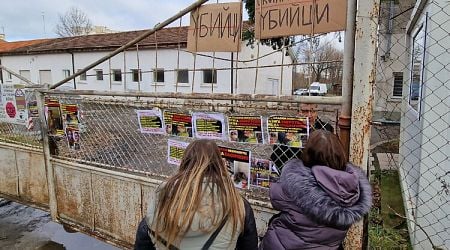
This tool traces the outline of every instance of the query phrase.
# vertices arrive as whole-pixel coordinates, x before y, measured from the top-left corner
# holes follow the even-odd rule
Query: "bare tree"
[[[74,36],[85,35],[89,34],[92,30],[92,25],[91,21],[85,13],[79,9],[75,7],[71,7],[64,15],[59,14],[59,22],[55,28],[55,33],[62,37],[67,37]]]
[[[297,47],[296,55],[299,62],[312,63],[304,67],[304,75],[309,75],[312,81],[323,82],[338,84],[342,81],[342,66],[343,52],[335,47],[330,41],[324,41],[318,37],[313,37],[299,44]]]

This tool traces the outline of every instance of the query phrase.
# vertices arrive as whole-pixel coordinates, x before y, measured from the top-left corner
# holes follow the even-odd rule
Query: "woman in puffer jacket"
[[[284,166],[279,182],[272,185],[270,189],[271,202],[274,209],[281,211],[271,222],[259,248],[267,250],[274,249],[339,249],[351,225],[360,220],[369,212],[372,200],[371,187],[364,173],[358,168],[347,162],[344,150],[337,136],[328,131],[318,130],[312,133],[302,153],[302,160],[296,159],[290,161]]]
[[[139,225],[136,236],[135,249],[168,249],[172,250],[185,249],[257,249],[258,240],[253,212],[249,204],[239,193],[236,189],[221,156],[219,149],[213,140],[198,140],[193,142],[187,147],[178,172],[159,188],[156,194],[156,202],[151,203],[146,217]]]

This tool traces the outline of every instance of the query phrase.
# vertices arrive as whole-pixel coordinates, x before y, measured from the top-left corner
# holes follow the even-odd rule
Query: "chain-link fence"
[[[448,186],[450,182],[449,160],[450,94],[449,78],[450,74],[449,43],[450,18],[449,13],[450,5],[449,1],[382,1],[381,5],[377,70],[372,139],[372,154],[375,177],[374,182],[379,188],[374,188],[381,194],[381,202],[372,221],[376,225],[371,233],[375,242],[378,236],[383,237],[385,242],[391,240],[401,242],[400,247],[408,247],[409,242],[416,249],[450,248],[450,209],[449,205],[450,197]],[[386,246],[379,242],[373,246]]]
[[[46,98],[49,111],[53,103],[59,102],[61,111],[70,106],[76,106],[79,119],[78,128],[72,132],[64,131],[59,133],[50,129],[50,150],[53,157],[65,159],[70,161],[141,174],[164,178],[173,174],[178,166],[168,163],[168,139],[189,143],[196,139],[192,137],[175,136],[168,134],[150,134],[141,132],[137,111],[160,109],[164,115],[165,111],[180,114],[192,114],[196,112],[207,112],[220,113],[229,116],[262,116],[262,131],[267,131],[267,118],[274,115],[280,115],[288,117],[304,116],[311,120],[310,129],[325,129],[336,132],[340,105],[310,105],[306,106],[299,103],[274,103],[246,101],[213,101],[169,99],[120,99],[107,97],[99,98],[89,98],[77,96],[57,95],[51,95]],[[274,161],[275,166],[280,167],[289,159],[298,156],[301,152],[301,148],[277,144],[272,144],[268,133],[263,133],[265,144],[233,142],[226,140],[215,140],[219,146],[250,151],[252,158]],[[250,185],[250,192],[258,194],[260,198],[267,198],[266,190]],[[228,119],[224,118],[225,128],[229,128]],[[77,135],[74,143],[73,138],[75,131]],[[70,124],[65,127],[70,129]]]

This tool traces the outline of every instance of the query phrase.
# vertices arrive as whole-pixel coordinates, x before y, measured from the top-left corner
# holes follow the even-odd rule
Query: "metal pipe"
[[[72,80],[103,62],[136,44],[152,34],[170,24],[174,21],[183,16],[187,14],[194,9],[197,8],[209,0],[199,0],[197,1],[170,18],[161,23],[157,24],[154,28],[147,31],[129,42],[98,60],[90,64],[78,72],[67,78],[51,86],[50,85],[50,89],[54,89],[60,86],[68,81]]]
[[[317,104],[326,104],[339,105],[343,102],[342,97],[338,96],[333,97],[311,96],[294,96],[290,95],[286,96],[259,95],[245,94],[214,94],[212,95],[208,93],[185,93],[163,92],[153,93],[155,92],[126,92],[110,91],[84,90],[69,90],[65,91],[55,90],[39,89],[43,93],[58,95],[73,96],[92,96],[137,97],[145,97],[163,99],[161,98],[182,99],[213,100],[228,100],[243,101],[266,102],[302,103]]]
[[[43,140],[42,142],[46,173],[47,177],[47,181],[49,197],[49,206],[52,220],[56,221],[58,220],[58,216],[57,203],[55,181],[53,167],[51,163],[51,158],[49,141],[48,132],[48,127],[45,115],[44,94],[41,92],[35,91],[37,103],[39,116],[40,120],[41,130]]]
[[[352,104],[352,92],[353,84],[354,60],[355,38],[356,14],[356,10],[357,0],[348,0],[347,7],[347,14],[346,27],[344,45],[343,70],[342,85],[342,94],[343,102],[341,108],[341,112],[338,123],[340,130],[340,139],[346,151],[347,155],[349,155],[350,135],[351,118],[352,110],[351,108]]]

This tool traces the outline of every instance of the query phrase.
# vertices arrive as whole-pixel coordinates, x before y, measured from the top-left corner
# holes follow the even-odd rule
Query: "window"
[[[87,80],[87,76],[85,71],[84,73],[79,76],[79,79],[82,81],[86,81]],[[79,68],[77,72],[80,72],[82,70],[80,69]]]
[[[71,73],[70,70],[66,69],[64,70],[63,71],[63,76],[64,78],[68,78],[69,77]]]
[[[120,82],[122,81],[122,74],[120,69],[116,69],[112,70],[113,77],[113,81]]]
[[[138,82],[142,80],[142,73],[140,69],[134,69],[130,70],[132,71],[132,81],[134,82]]]
[[[19,73],[20,75],[28,80],[32,79],[31,78],[30,70],[19,70]],[[21,83],[25,83],[25,81],[21,80]]]
[[[164,69],[155,69],[154,72],[153,76],[154,82],[158,82],[160,83],[164,82]]]
[[[400,97],[402,96],[403,78],[403,73],[401,72],[393,72],[394,83],[393,88],[393,96],[396,97]]]
[[[411,53],[411,75],[410,79],[411,79],[410,85],[409,96],[409,102],[410,106],[420,114],[421,91],[423,83],[423,69],[425,50],[426,47],[425,42],[425,36],[426,32],[424,26],[421,26],[415,34],[412,40]]]
[[[203,70],[203,83],[217,83],[217,70],[213,69],[206,69],[208,70]]]
[[[103,70],[95,70],[96,74],[96,80],[101,81],[103,80]]]
[[[6,81],[12,81],[12,74],[10,72],[6,72]]]
[[[178,83],[189,83],[189,71],[187,69],[183,69],[181,70],[177,70],[177,78],[176,78]]]

